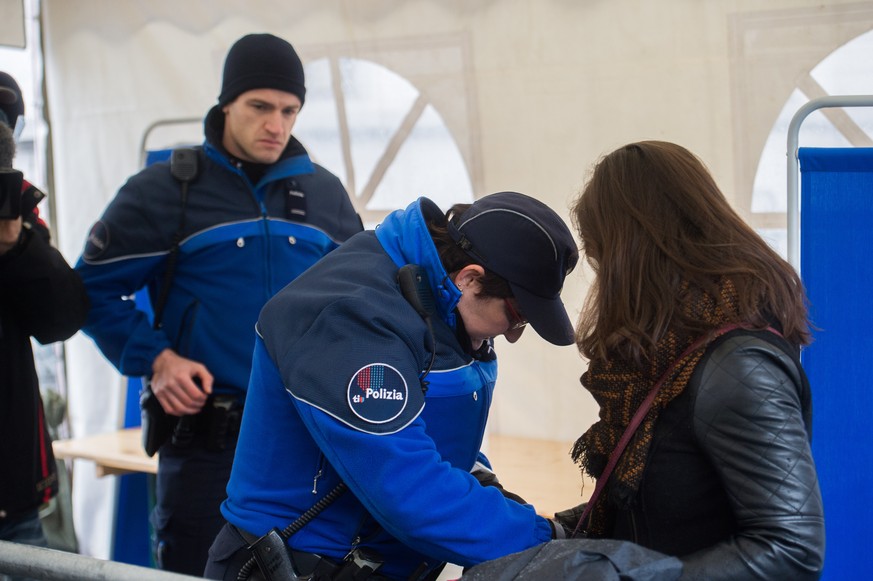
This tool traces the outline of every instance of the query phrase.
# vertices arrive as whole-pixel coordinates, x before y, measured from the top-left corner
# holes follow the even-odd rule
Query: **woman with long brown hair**
[[[600,419],[577,440],[572,456],[602,489],[580,526],[591,536],[628,540],[683,560],[685,579],[815,579],[820,576],[824,551],[824,516],[811,448],[811,412],[809,386],[799,360],[799,349],[810,341],[805,294],[799,276],[730,206],[703,163],[685,148],[672,143],[648,141],[626,145],[600,159],[573,208],[573,219],[595,278],[576,330],[577,347],[590,364],[581,381],[600,406]],[[624,432],[633,433],[610,474],[603,473]],[[635,430],[633,416],[645,404],[648,408]]]

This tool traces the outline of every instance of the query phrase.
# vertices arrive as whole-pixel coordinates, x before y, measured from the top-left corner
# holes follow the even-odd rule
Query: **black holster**
[[[140,394],[140,400],[142,435],[142,445],[147,455],[151,457],[169,440],[175,429],[179,418],[166,413],[150,387],[150,378],[143,378],[143,388]]]

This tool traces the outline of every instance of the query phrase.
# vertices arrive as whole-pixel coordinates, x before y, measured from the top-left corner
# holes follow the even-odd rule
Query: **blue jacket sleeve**
[[[536,514],[532,506],[509,501],[495,487],[482,487],[473,475],[443,461],[424,429],[424,422],[419,418],[401,431],[388,435],[367,434],[354,429],[299,400],[296,404],[306,426],[328,460],[358,499],[387,532],[414,550],[448,562],[468,566],[541,544],[551,539],[551,527],[546,519]]]
[[[100,220],[92,227],[76,269],[82,278],[92,306],[83,331],[92,338],[106,358],[122,373],[129,376],[140,376],[150,374],[153,360],[165,348],[170,347],[170,342],[164,332],[154,329],[145,313],[137,308],[133,299],[134,293],[159,276],[165,265],[169,247],[167,227],[156,223],[142,202],[142,196],[134,185],[128,182],[109,205]]]

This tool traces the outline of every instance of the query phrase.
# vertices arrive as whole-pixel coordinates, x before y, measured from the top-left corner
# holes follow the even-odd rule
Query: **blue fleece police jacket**
[[[84,280],[92,306],[83,331],[93,338],[103,354],[126,376],[150,375],[153,359],[167,347],[188,358],[204,363],[215,378],[215,392],[243,395],[248,384],[257,317],[265,302],[294,278],[361,228],[360,221],[340,180],[310,160],[302,146],[293,137],[286,151],[295,151],[272,165],[256,185],[208,140],[198,151],[199,175],[190,185],[178,258],[160,329],[154,329],[148,317],[128,297],[145,286],[154,305],[182,217],[181,184],[171,176],[168,163],[153,164],[127,180],[92,229],[76,268]]]
[[[471,565],[549,541],[551,525],[531,507],[508,500],[495,488],[483,488],[470,473],[477,460],[488,461],[479,453],[498,370],[493,355],[475,359],[464,350],[456,335],[455,307],[461,295],[441,265],[425,221],[443,213],[424,197],[403,210],[391,213],[376,230],[359,233],[313,266],[269,301],[259,317],[252,374],[235,460],[222,513],[231,524],[256,535],[285,527],[342,481],[350,489],[288,540],[293,548],[340,560],[348,553],[355,539],[385,558],[380,574],[403,579],[424,561],[429,568],[444,562]],[[401,293],[397,280],[398,268],[412,262],[426,269],[438,310],[432,321],[436,344],[433,367],[425,376],[432,354],[429,327]]]

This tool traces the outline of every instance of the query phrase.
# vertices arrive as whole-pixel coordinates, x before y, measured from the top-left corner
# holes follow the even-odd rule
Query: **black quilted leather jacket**
[[[823,507],[811,450],[811,414],[809,386],[795,353],[787,343],[773,333],[736,331],[719,338],[708,349],[685,391],[661,412],[637,500],[631,509],[619,512],[613,538],[631,540],[649,548],[680,557],[684,565],[683,579],[729,580],[752,579],[819,579],[823,564],[825,540]]]

